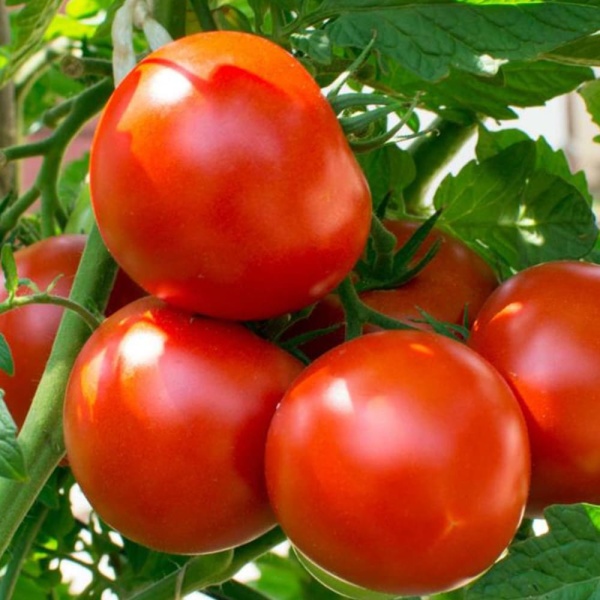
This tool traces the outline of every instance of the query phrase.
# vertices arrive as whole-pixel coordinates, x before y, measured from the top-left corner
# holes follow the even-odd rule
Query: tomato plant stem
[[[31,294],[32,295],[14,297],[10,302],[0,304],[0,314],[16,308],[33,304],[51,304],[64,307],[73,311],[86,323],[93,332],[100,324],[101,320],[95,316],[92,312],[81,305],[67,298],[43,292]]]
[[[346,316],[346,341],[361,336],[364,324],[370,323],[382,329],[414,329],[416,328],[384,314],[371,308],[362,301],[354,285],[348,277],[336,288]]]
[[[409,149],[415,162],[417,176],[404,191],[405,208],[408,213],[417,215],[429,212],[424,196],[428,188],[435,178],[448,164],[469,139],[475,134],[477,125],[475,116],[469,124],[461,124],[440,118],[435,121],[430,128],[435,133],[417,138]]]
[[[18,439],[26,461],[28,480],[22,483],[0,478],[0,556],[5,552],[20,523],[27,513],[45,482],[64,454],[64,444],[62,434],[62,410],[63,398],[72,363],[90,333],[89,326],[71,311],[65,311],[48,363],[34,398],[30,411]],[[80,304],[91,302],[101,309],[105,306],[112,287],[117,267],[105,248],[98,231],[94,228],[90,234],[75,280],[70,299]]]
[[[100,110],[110,95],[113,89],[113,84],[111,78],[105,78],[83,92],[75,98],[67,101],[71,109],[51,136],[38,142],[5,148],[0,152],[0,156],[6,161],[12,161],[27,157],[39,155],[44,157],[41,169],[36,180],[35,186],[41,198],[42,233],[46,237],[52,235],[54,231],[54,218],[60,208],[57,185],[60,168],[66,148],[84,124]],[[33,197],[32,193],[26,200],[14,204],[9,218],[4,215],[0,224],[0,234],[13,226],[20,215],[14,208],[16,206],[25,210],[29,207],[28,201]]]

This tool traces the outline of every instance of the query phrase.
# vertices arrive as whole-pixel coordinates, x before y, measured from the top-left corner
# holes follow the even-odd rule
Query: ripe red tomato
[[[530,433],[532,454],[532,483],[528,511],[535,516],[550,504],[581,502],[600,503],[600,266],[572,261],[557,261],[529,268],[508,279],[492,294],[478,315],[468,344],[492,363],[510,384],[522,406]]]
[[[58,306],[37,304],[18,308],[0,315],[0,331],[4,336],[11,350],[15,371],[13,377],[0,370],[0,387],[5,393],[4,400],[18,428],[22,426],[48,359],[64,309]],[[60,275],[53,290],[54,294],[65,297],[69,295],[86,240],[86,235],[69,234],[46,238],[14,253],[19,278],[29,278],[43,291]],[[107,309],[107,314],[144,293],[121,272],[118,276]],[[0,273],[0,302],[7,298],[4,277]],[[31,289],[21,288],[17,295],[31,294]]]
[[[291,542],[316,565],[358,586],[398,595],[425,595],[447,590],[468,582],[490,566],[510,542],[522,517],[528,490],[530,463],[526,427],[519,406],[507,384],[487,362],[463,344],[427,331],[387,331],[364,335],[329,351],[307,367],[286,392],[269,430],[266,449],[266,471],[267,487],[276,516]]]
[[[423,310],[439,321],[456,324],[471,324],[485,300],[498,285],[498,280],[492,268],[476,253],[460,240],[438,229],[433,229],[415,255],[415,260],[420,260],[437,240],[441,244],[433,259],[413,278],[406,283],[394,289],[365,291],[359,297],[370,307],[386,315],[422,329],[429,329],[419,309]],[[344,314],[338,295],[331,294],[316,305],[310,316],[289,330],[287,337],[313,330],[325,328],[344,321]],[[343,342],[345,334],[344,327],[335,330],[301,346],[302,350],[312,358]],[[414,220],[384,220],[385,227],[396,236],[398,250],[405,244],[422,223]],[[375,331],[376,327],[367,325],[365,331]]]
[[[270,420],[286,388],[302,368],[300,363],[275,345],[254,335],[241,324],[195,317],[149,296],[131,304],[105,320],[84,346],[74,365],[67,388],[64,411],[64,433],[68,460],[81,489],[100,516],[127,537],[152,548],[172,553],[206,553],[232,547],[258,536],[275,524],[264,485],[264,446]]]
[[[418,275],[394,290],[374,290],[362,293],[361,298],[371,307],[387,315],[412,324],[423,318],[418,308],[422,309],[440,321],[457,324],[471,323],[486,299],[498,285],[498,280],[493,270],[478,254],[457,238],[438,229],[433,229],[415,256],[417,260],[423,257],[437,240],[441,243],[435,256]],[[412,220],[384,220],[385,227],[394,234],[397,240],[397,248],[403,246],[415,232],[422,223]]]
[[[310,305],[334,288],[349,272],[362,252],[370,227],[370,195],[366,181],[348,145],[334,113],[313,79],[297,60],[275,44],[252,34],[221,31],[191,35],[167,45],[143,59],[116,89],[100,120],[91,149],[91,194],[98,226],[110,251],[128,274],[151,294],[180,307],[207,315],[235,319],[262,319]]]

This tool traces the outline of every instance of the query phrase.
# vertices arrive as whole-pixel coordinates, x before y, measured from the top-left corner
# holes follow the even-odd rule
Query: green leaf
[[[24,5],[14,16],[12,23],[13,43],[0,49],[0,88],[4,85],[33,53],[38,50],[43,40],[44,35],[60,5],[62,0],[28,0]]]
[[[21,481],[25,481],[27,477],[24,457],[16,436],[17,434],[17,428],[4,401],[2,392],[0,395],[0,477]]]
[[[11,353],[10,348],[3,334],[0,332],[0,369],[12,377],[14,374],[14,364]]]
[[[325,0],[314,17],[337,15],[326,29],[334,44],[344,47],[365,48],[376,32],[374,50],[394,60],[423,79],[434,81],[447,76],[452,68],[477,74],[493,75],[497,72],[503,60],[530,60],[600,29],[600,7],[561,1],[547,2],[473,3],[451,0],[434,4],[422,2],[411,3],[394,0]]]
[[[587,110],[595,124],[600,125],[600,80],[596,80],[591,82],[586,83],[579,91],[586,105]]]
[[[65,233],[89,233],[94,225],[95,220],[91,204],[90,192],[88,183],[82,186],[80,194],[76,201],[64,230]]]
[[[219,586],[214,588],[219,594],[219,598],[230,600],[271,600],[270,597],[261,593],[249,586],[232,579],[223,583]]]
[[[49,25],[45,33],[45,39],[50,40],[61,36],[76,40],[80,40],[86,38],[91,38],[96,32],[97,26],[84,22],[63,14],[57,14]]]
[[[568,159],[562,150],[554,150],[542,136],[536,142],[536,169],[555,175],[567,181],[578,189],[591,207],[594,201],[589,189],[586,177],[584,172],[572,173]],[[493,132],[480,125],[478,132],[478,139],[476,147],[476,156],[480,162],[489,158],[516,143],[530,139],[524,131],[516,129],[504,129]]]
[[[310,576],[306,570],[300,565],[296,557],[291,553],[287,556],[283,556],[273,553],[267,553],[255,562],[260,572],[260,579],[249,582],[251,587],[268,596],[280,600],[338,600],[342,597],[325,587]]]
[[[561,46],[546,54],[545,58],[555,61],[571,64],[594,66],[600,66],[600,36],[596,35],[592,35]]]
[[[479,162],[471,161],[456,176],[448,175],[438,188],[434,198],[435,208],[443,210],[438,224],[469,243],[497,267],[504,276],[537,263],[564,258],[582,258],[592,249],[598,233],[594,215],[586,199],[573,182],[541,168],[538,162],[539,149],[535,142],[529,140],[514,144],[488,159]]]
[[[4,278],[4,286],[9,297],[10,298],[15,295],[19,286],[19,281],[16,263],[12,249],[9,244],[4,244],[0,253],[0,260]]]
[[[420,105],[438,113],[441,106],[446,110],[468,110],[500,120],[513,119],[518,116],[511,107],[522,107],[541,106],[548,100],[576,89],[582,82],[593,79],[593,72],[590,68],[558,64],[547,61],[524,62],[516,61],[508,63],[502,67],[496,75],[486,77],[452,69],[447,77],[434,83],[426,81],[402,67],[396,61],[387,61],[374,80],[364,82],[378,89],[390,89],[408,96],[421,92]]]
[[[517,129],[503,129],[493,132],[480,125],[478,132],[478,138],[475,150],[478,161],[481,162],[498,154],[507,148],[519,142],[530,141],[529,137],[524,131]]]
[[[332,60],[332,49],[329,37],[326,33],[321,30],[314,30],[293,34],[290,39],[292,46],[306,55],[318,63],[326,65],[330,64]]]
[[[41,587],[37,581],[30,577],[21,576],[17,581],[14,592],[12,596],[12,600],[47,600],[48,596],[48,591]]]
[[[86,184],[86,179],[89,169],[89,153],[85,153],[84,156],[67,164],[61,173],[58,183],[58,194],[62,205],[68,214],[72,212],[82,194]]]
[[[80,93],[85,88],[81,82],[69,77],[62,72],[57,64],[52,64],[33,84],[26,95],[23,110],[24,127],[28,132],[37,131],[43,125],[49,124],[43,121],[46,111],[55,107],[63,101]],[[53,128],[56,123],[50,124]]]
[[[500,561],[468,590],[466,596],[467,600],[553,600],[591,600],[597,598],[600,588],[600,507],[588,505],[553,506],[544,513],[549,527],[548,533],[513,545],[507,557]]]
[[[388,144],[378,149],[367,153],[362,153],[357,156],[359,162],[368,180],[376,213],[379,212],[379,207],[398,206],[401,202],[402,190],[413,181],[416,173],[413,159],[409,152],[402,150],[394,144]]]
[[[76,19],[82,19],[95,17],[100,11],[108,8],[111,4],[111,0],[70,0],[66,3],[65,10],[66,14]]]
[[[582,171],[572,174],[568,159],[562,150],[554,150],[542,136],[536,141],[537,159],[536,167],[540,170],[555,175],[568,182],[575,187],[590,206],[594,204],[594,199],[589,189],[585,173]]]

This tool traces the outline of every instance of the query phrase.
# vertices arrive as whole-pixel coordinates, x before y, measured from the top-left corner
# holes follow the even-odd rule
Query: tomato
[[[490,297],[478,315],[468,344],[492,363],[510,384],[522,406],[530,433],[532,453],[532,484],[528,512],[535,516],[550,504],[581,502],[600,504],[600,266],[573,261],[558,261],[535,266],[520,272],[503,283]]]
[[[392,290],[372,290],[362,294],[363,301],[376,310],[403,321],[415,324],[415,320],[422,320],[422,316],[418,308],[422,309],[440,321],[457,324],[472,323],[475,316],[488,296],[499,284],[493,269],[478,254],[457,238],[438,229],[433,229],[415,256],[416,260],[422,258],[435,242],[440,242],[439,249],[430,263],[415,277],[402,286]],[[422,223],[411,220],[384,220],[385,227],[394,234],[397,240],[397,249],[403,246],[415,232]]]
[[[68,460],[81,489],[99,515],[123,535],[146,546],[171,553],[206,553],[236,546],[263,533],[275,524],[264,485],[264,446],[270,420],[287,386],[302,368],[300,363],[281,349],[254,334],[240,324],[195,317],[150,296],[128,305],[104,321],[84,346],[75,363],[67,387],[64,411],[64,433]]]
[[[333,112],[316,83],[298,61],[273,43],[252,34],[221,31],[191,35],[167,45],[142,60],[115,90],[101,118],[92,145],[90,170],[92,203],[101,234],[114,257],[127,273],[148,292],[177,306],[211,316],[240,320],[269,318],[311,304],[333,289],[352,268],[362,251],[369,232],[371,208],[369,188]]]
[[[22,426],[48,359],[64,309],[58,306],[37,304],[18,308],[0,315],[0,331],[4,336],[11,350],[15,370],[13,377],[0,370],[0,389],[4,390],[6,404],[17,426]],[[69,295],[86,240],[86,235],[67,234],[46,238],[14,253],[19,278],[29,278],[43,291],[57,278],[53,294],[65,297]],[[107,310],[107,314],[129,301],[142,295],[142,291],[120,272],[117,279]],[[4,285],[4,277],[0,274],[0,302],[8,298]],[[31,294],[31,290],[22,286],[17,295]]]
[[[392,289],[366,291],[360,294],[361,300],[375,310],[406,323],[422,329],[430,328],[423,320],[421,309],[439,321],[461,325],[465,323],[471,324],[484,301],[499,284],[493,270],[478,254],[456,237],[434,228],[416,253],[415,260],[420,260],[437,240],[441,244],[434,258],[413,278],[399,287]],[[288,333],[287,337],[343,323],[344,313],[338,295],[331,294],[317,304],[308,318],[294,326]],[[344,341],[345,334],[344,326],[301,346],[303,350],[311,359]],[[396,236],[398,250],[405,244],[422,223],[413,219],[384,220],[385,227]],[[375,331],[376,327],[368,324],[364,331]]]
[[[266,445],[266,484],[277,519],[293,544],[307,558],[339,578],[365,588],[396,595],[425,595],[451,589],[467,582],[489,567],[509,544],[521,520],[527,497],[530,469],[527,432],[521,411],[507,383],[483,358],[460,342],[426,331],[389,331],[367,334],[332,349],[309,365],[288,389],[272,421]]]

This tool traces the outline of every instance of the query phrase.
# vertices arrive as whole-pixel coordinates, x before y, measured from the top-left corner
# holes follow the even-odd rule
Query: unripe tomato
[[[152,548],[173,553],[207,553],[232,547],[257,537],[275,524],[264,484],[264,448],[269,422],[286,388],[303,366],[280,348],[254,335],[241,324],[196,317],[148,296],[109,316],[87,341],[75,363],[67,387],[64,410],[64,433],[68,460],[81,489],[99,515],[126,537]]]
[[[530,473],[529,445],[524,419],[509,386],[489,363],[460,342],[426,331],[388,331],[368,334],[334,348],[311,363],[286,392],[269,429],[266,450],[266,482],[274,512],[293,545],[321,568],[353,584],[376,591],[399,595],[427,595],[459,587],[489,568],[511,541],[521,520],[527,497]]]
[[[240,320],[269,318],[311,304],[333,289],[352,268],[362,251],[370,228],[370,191],[331,108],[311,76],[298,61],[278,46],[258,36],[236,32],[220,31],[192,35],[172,42],[142,60],[115,90],[97,127],[91,151],[90,183],[93,207],[101,233],[111,253],[128,274],[150,293],[177,306],[207,315]]]
[[[468,344],[492,363],[510,384],[522,406],[530,434],[532,454],[532,481],[528,512],[533,516],[539,515],[549,504],[581,502],[600,503],[600,266],[574,261],[556,261],[534,266],[518,273],[503,283],[487,300],[475,321]]]
[[[10,348],[14,365],[14,376],[10,375],[0,370],[0,389],[4,390],[4,400],[18,428],[22,426],[48,359],[64,310],[61,306],[46,304],[36,304],[13,309],[0,315],[0,331],[4,336]],[[29,279],[37,285],[40,290],[44,290],[56,279],[52,294],[68,297],[86,242],[86,235],[65,234],[47,238],[15,252],[14,256],[19,277]],[[121,271],[117,276],[106,313],[110,313],[143,294],[142,290],[135,285]],[[4,276],[0,273],[0,302],[8,297],[4,286]],[[16,294],[23,295],[32,293],[30,289],[23,287]]]

